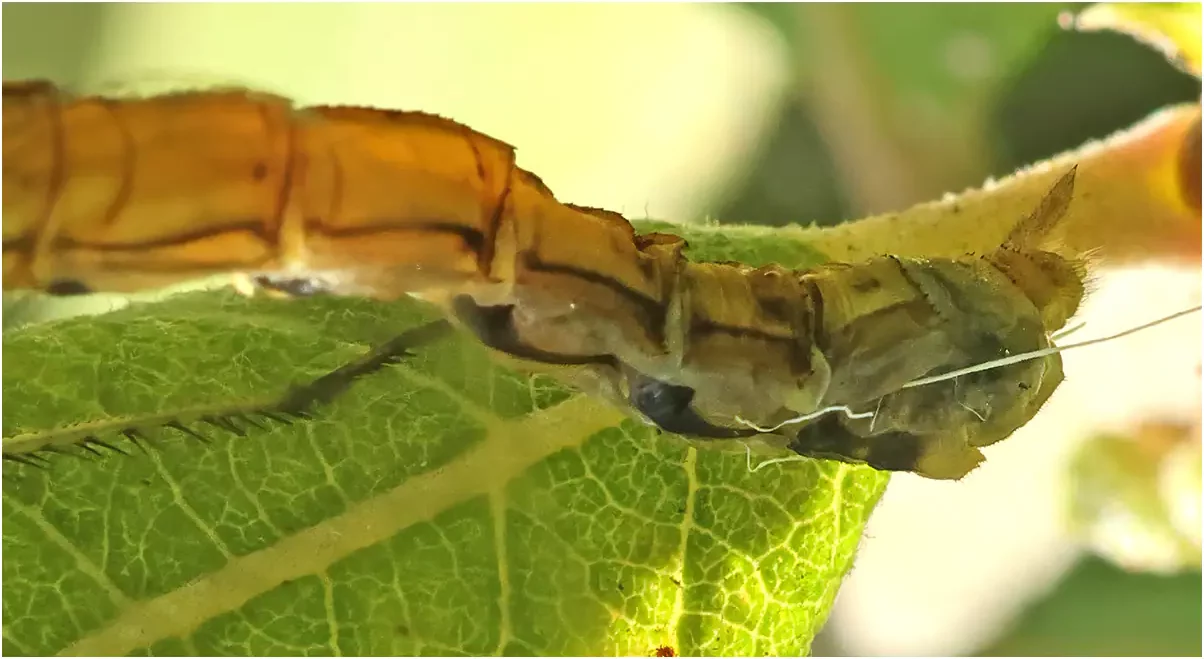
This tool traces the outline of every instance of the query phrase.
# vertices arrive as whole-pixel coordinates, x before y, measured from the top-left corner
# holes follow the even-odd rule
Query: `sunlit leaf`
[[[105,457],[52,455],[49,470],[7,463],[4,472],[4,651],[9,654],[444,654],[649,655],[662,645],[684,654],[803,654],[823,622],[887,476],[868,468],[813,461],[776,465],[750,473],[745,455],[692,449],[674,437],[657,435],[604,403],[573,393],[545,377],[525,376],[495,365],[479,344],[461,337],[420,349],[402,364],[364,379],[309,421],[247,429],[245,437],[198,425],[213,443],[207,446],[174,429],[147,430],[149,455],[119,435],[97,437],[130,454],[129,458],[95,446]],[[183,294],[155,304],[135,304],[109,314],[27,326],[4,334],[4,437],[80,424],[269,398],[359,355],[372,345],[432,317],[426,307],[340,298],[289,302],[210,291]],[[733,236],[726,254],[757,253],[756,243]]]
[[[1094,30],[1109,29],[1127,33],[1161,51],[1175,64],[1198,77],[1201,73],[1201,26],[1203,21],[1200,3],[1101,3],[1092,6],[1075,17],[1072,22],[1076,28],[1082,30]]]

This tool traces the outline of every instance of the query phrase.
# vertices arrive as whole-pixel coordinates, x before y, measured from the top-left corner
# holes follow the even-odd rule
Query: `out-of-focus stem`
[[[883,85],[876,78],[873,64],[860,46],[862,38],[849,7],[838,4],[797,4],[794,9],[795,30],[800,33],[797,58],[804,60],[796,64],[795,72],[808,74],[799,86],[806,105],[820,128],[852,207],[858,212],[877,212],[906,206],[917,201],[916,169],[908,166],[906,155],[892,134],[883,112]]]
[[[833,260],[855,260],[886,253],[908,256],[955,256],[986,251],[998,246],[1017,221],[1031,211],[1056,180],[1072,165],[1078,163],[1075,196],[1065,222],[1064,247],[1079,253],[1093,250],[1105,263],[1116,264],[1150,260],[1198,262],[1201,256],[1200,165],[1200,105],[1183,105],[1164,109],[1128,130],[1033,165],[999,181],[990,181],[983,187],[895,213],[884,214],[825,229],[782,228],[782,236],[803,240]]]

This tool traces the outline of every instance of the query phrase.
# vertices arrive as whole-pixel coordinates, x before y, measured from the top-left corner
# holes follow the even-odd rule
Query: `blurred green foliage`
[[[1127,573],[1100,559],[1088,558],[1081,561],[1046,598],[1032,605],[1006,634],[983,652],[981,656],[1201,656],[1202,587],[1200,572],[1192,572],[1171,576]]]
[[[880,147],[901,154],[903,162],[921,172],[912,178],[919,183],[907,203],[922,201],[942,191],[973,187],[989,176],[1004,176],[1021,166],[1119,130],[1165,105],[1199,100],[1199,81],[1169,64],[1161,54],[1123,34],[1063,31],[1057,23],[1058,13],[1086,7],[1078,4],[885,4],[829,5],[829,11],[842,13],[843,39],[852,39],[862,51],[855,65],[876,87],[874,115],[891,143]],[[861,215],[849,182],[841,179],[830,143],[816,123],[816,94],[826,89],[813,84],[818,70],[829,64],[824,55],[806,50],[814,13],[798,4],[754,3],[739,5],[769,21],[786,40],[794,56],[794,85],[773,130],[764,135],[752,170],[710,215],[728,222],[773,225],[800,223],[834,224]],[[973,142],[959,150],[958,142]]]
[[[1036,58],[1009,81],[994,110],[995,173],[999,174],[1123,129],[1160,108],[1173,103],[1197,101],[1200,96],[1200,81],[1172,66],[1163,55],[1126,35],[1114,32],[1065,32],[1055,33]]]
[[[3,72],[6,79],[33,77],[49,77],[62,84],[77,84],[82,77],[102,38],[105,16],[108,9],[104,3],[4,3],[2,19],[10,25],[21,29],[4,29],[2,44]],[[47,43],[53,43],[54,47],[48,48]]]

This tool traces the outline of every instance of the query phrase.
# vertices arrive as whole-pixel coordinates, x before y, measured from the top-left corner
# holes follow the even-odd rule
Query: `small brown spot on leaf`
[[[671,646],[661,646],[656,649],[655,656],[658,657],[676,657],[677,655],[675,649]]]

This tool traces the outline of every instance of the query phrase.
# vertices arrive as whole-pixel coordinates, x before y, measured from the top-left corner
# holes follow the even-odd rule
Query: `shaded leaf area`
[[[498,365],[477,342],[455,336],[414,351],[413,357],[361,380],[308,421],[245,426],[245,436],[198,426],[208,445],[173,429],[146,430],[147,453],[115,433],[101,438],[131,455],[53,455],[48,470],[6,463],[3,482],[4,653],[286,655],[311,654],[650,654],[668,644],[683,654],[804,654],[826,615],[886,476],[871,469],[818,460],[774,465],[750,474],[744,454],[691,448],[677,437],[658,435],[602,402],[576,394],[545,375],[531,376]],[[280,396],[289,388],[363,355],[369,347],[437,316],[420,302],[386,304],[354,299],[252,300],[221,290],[190,293],[105,314],[22,327],[4,334],[4,436],[51,432],[70,424],[152,416],[204,407],[212,410]]]
[[[1090,558],[1082,560],[1047,597],[1033,605],[1000,640],[980,654],[987,656],[1201,656],[1201,575],[1197,570],[1172,575],[1131,574],[1099,559]]]

